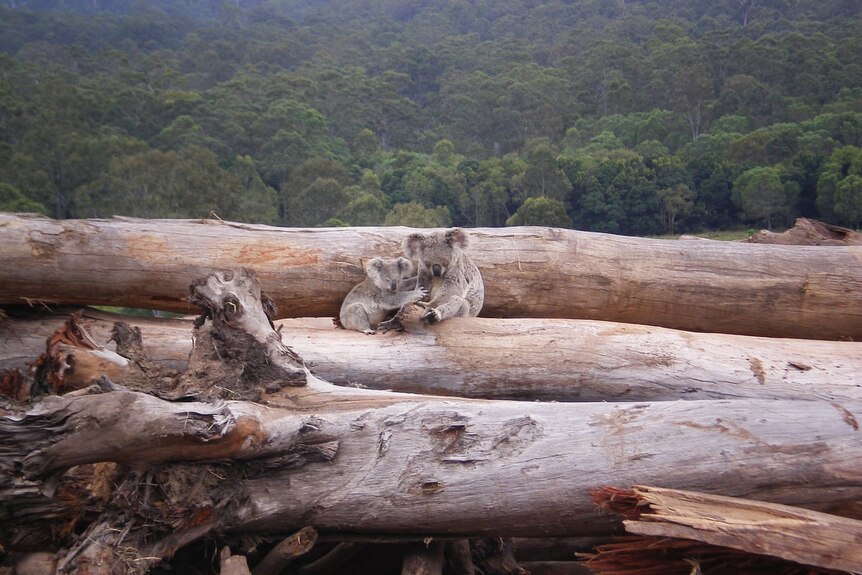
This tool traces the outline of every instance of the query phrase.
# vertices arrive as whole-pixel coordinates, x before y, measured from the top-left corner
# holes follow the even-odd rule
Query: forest
[[[56,218],[98,218],[122,215],[144,218],[214,218],[286,226],[473,226],[544,225],[629,235],[653,235],[759,226],[781,228],[801,215],[857,228],[862,221],[862,8],[857,0],[449,0],[183,0],[5,0],[0,3],[0,211],[38,211]]]

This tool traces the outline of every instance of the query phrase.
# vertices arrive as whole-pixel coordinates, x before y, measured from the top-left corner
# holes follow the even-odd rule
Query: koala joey
[[[375,257],[366,264],[367,277],[364,281],[354,287],[345,298],[340,309],[339,321],[344,328],[363,332],[367,334],[374,334],[378,324],[394,311],[398,310],[402,305],[420,300],[427,295],[426,289],[416,289],[417,279],[411,276],[414,268],[411,261],[403,257],[387,260]]]
[[[479,315],[484,299],[484,286],[479,269],[464,251],[468,243],[467,235],[462,229],[454,228],[449,230],[428,234],[412,233],[402,242],[405,255],[418,263],[418,285],[428,291],[430,298],[421,317],[426,324],[433,324],[452,317],[471,317]]]

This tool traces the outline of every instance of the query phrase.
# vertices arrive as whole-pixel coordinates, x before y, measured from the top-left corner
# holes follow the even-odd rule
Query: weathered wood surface
[[[856,421],[862,417],[862,404],[773,400],[665,402],[652,404],[487,402],[475,400],[448,400],[333,387],[312,379],[307,386],[268,396],[268,406],[243,401],[219,404],[173,403],[131,391],[46,400],[24,420],[0,418],[3,467],[8,470],[19,460],[31,480],[84,463],[115,461],[141,469],[172,461],[245,461],[251,476],[230,481],[230,500],[239,502],[222,527],[241,533],[290,531],[304,525],[349,532],[518,536],[559,536],[598,533],[613,520],[597,515],[589,491],[610,482],[646,483],[774,501],[860,517],[862,446]]]
[[[862,565],[862,522],[846,518],[778,504],[687,491],[645,486],[636,486],[629,490],[623,490],[635,505],[628,510],[621,510],[626,519],[624,523],[626,531],[639,535],[681,538],[775,557],[807,565],[850,572],[858,572]],[[614,510],[618,505],[610,501],[609,507]]]
[[[862,338],[862,247],[777,246],[737,243],[652,240],[548,228],[471,229],[469,253],[483,274],[486,288],[483,316],[598,319],[698,331],[819,339]],[[335,317],[345,294],[363,278],[362,261],[370,257],[397,255],[408,228],[287,229],[207,220],[63,220],[0,214],[0,304],[38,301],[75,304],[102,304],[193,312],[185,298],[191,280],[213,270],[245,266],[255,269],[284,317]]]
[[[553,401],[591,401],[759,398],[862,400],[862,343],[798,340],[685,332],[662,328],[583,320],[456,318],[435,326],[425,336],[390,332],[373,336],[336,328],[328,317],[277,320],[283,342],[293,348],[319,376],[335,384],[418,393],[492,399],[537,399]],[[84,311],[79,322],[102,345],[109,341],[114,320],[120,319],[141,329],[145,352],[155,364],[183,370],[192,347],[192,319],[136,318],[89,310]],[[44,349],[44,341],[68,317],[64,315],[41,319],[8,321],[0,325],[0,368],[17,367],[21,369]]]

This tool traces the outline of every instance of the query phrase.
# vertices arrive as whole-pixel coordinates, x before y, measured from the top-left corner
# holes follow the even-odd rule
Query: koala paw
[[[363,330],[363,333],[367,335],[375,335],[376,333],[376,331],[372,329],[367,329]]]
[[[414,302],[420,302],[427,299],[429,295],[429,291],[424,287],[420,287],[415,290],[414,295]]]
[[[421,316],[423,321],[428,324],[432,325],[437,323],[442,320],[439,310],[436,308],[428,308]]]

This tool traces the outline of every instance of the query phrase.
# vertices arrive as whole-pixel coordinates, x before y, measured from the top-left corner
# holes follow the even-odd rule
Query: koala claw
[[[367,335],[375,335],[376,333],[376,331],[372,329],[367,329],[363,330],[363,333]]]
[[[432,325],[437,323],[441,320],[441,316],[439,310],[435,308],[428,308],[421,316],[423,320],[428,324]]]
[[[429,291],[426,288],[422,287],[417,289],[415,295],[416,299],[415,300],[417,303],[427,299],[429,295]]]

